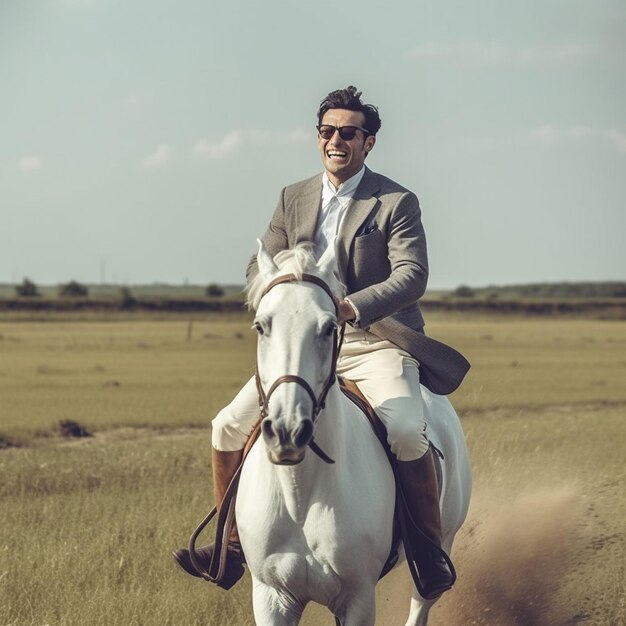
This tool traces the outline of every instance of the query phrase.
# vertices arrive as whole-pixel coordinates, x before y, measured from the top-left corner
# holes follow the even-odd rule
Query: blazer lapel
[[[310,181],[295,201],[296,227],[297,231],[295,244],[307,241],[313,241],[321,202],[322,184],[322,176],[320,175]]]
[[[364,175],[347,210],[339,232],[339,240],[337,244],[337,250],[338,262],[341,274],[345,278],[352,241],[360,227],[377,205],[379,199],[374,195],[380,188],[376,175],[367,168]]]

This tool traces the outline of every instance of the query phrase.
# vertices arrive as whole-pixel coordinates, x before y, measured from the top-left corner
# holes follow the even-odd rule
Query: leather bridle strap
[[[284,383],[295,383],[303,387],[311,399],[313,406],[313,422],[325,406],[325,399],[336,378],[336,365],[340,348],[343,340],[345,325],[341,326],[340,338],[335,328],[333,340],[333,351],[329,375],[319,397],[316,397],[314,392],[308,382],[300,376],[288,374],[281,376],[274,381],[267,393],[263,389],[259,375],[258,360],[255,372],[255,378],[259,399],[262,420],[267,416],[269,399],[278,386]],[[262,298],[274,287],[280,284],[299,282],[306,282],[315,284],[323,289],[331,299],[335,308],[335,313],[338,318],[339,311],[337,302],[330,288],[325,281],[314,275],[304,273],[299,277],[294,274],[287,274],[277,277],[268,284],[263,293]],[[312,438],[308,445],[321,459],[328,463],[335,463],[319,447]]]
[[[274,287],[279,284],[295,282],[307,282],[315,284],[322,288],[332,300],[335,307],[336,315],[339,315],[338,305],[334,295],[326,282],[317,276],[311,274],[303,273],[300,278],[294,274],[287,274],[279,276],[272,280],[266,287],[261,297],[263,297]]]
[[[308,394],[311,399],[313,406],[313,413],[316,417],[322,408],[318,405],[318,398],[316,397],[314,392],[306,380],[296,375],[287,375],[284,375],[275,380],[268,392],[264,396],[263,402],[261,406],[261,414],[262,418],[266,417],[268,413],[268,404],[271,396],[278,386],[284,383],[295,383],[301,385]]]
[[[261,415],[254,428],[244,449],[243,459],[227,489],[219,510],[215,506],[195,530],[189,541],[189,553],[192,564],[202,578],[221,586],[225,573],[229,535],[234,524],[235,510],[235,500],[243,463],[259,435],[262,420],[266,417],[269,399],[274,390],[282,383],[293,382],[301,385],[307,392],[313,402],[314,420],[324,406],[326,395],[336,379],[336,363],[343,339],[345,325],[342,325],[339,337],[335,329],[331,371],[320,397],[316,398],[311,386],[301,377],[286,375],[276,380],[266,395],[263,390],[258,373],[258,362],[255,375],[261,409]],[[195,545],[197,538],[217,513],[218,517],[217,530],[215,545],[219,547],[215,552],[208,572],[204,571],[196,556]],[[272,288],[278,284],[292,282],[310,282],[319,286],[327,293],[334,303],[337,316],[338,312],[337,303],[329,287],[322,279],[310,274],[304,274],[299,278],[292,274],[277,277],[266,287],[263,296]],[[331,464],[335,462],[311,439],[308,445],[314,453],[327,463]]]

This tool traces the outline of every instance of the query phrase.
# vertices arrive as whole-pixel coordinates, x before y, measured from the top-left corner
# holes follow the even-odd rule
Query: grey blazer
[[[424,324],[418,301],[425,291],[428,275],[427,247],[418,199],[414,194],[388,178],[367,168],[346,213],[340,230],[337,250],[339,271],[350,299],[358,309],[360,317],[358,326],[394,343],[414,356],[420,363],[421,382],[435,393],[446,394],[457,388],[470,365],[456,350],[425,336],[421,331]],[[321,174],[284,188],[268,228],[262,239],[267,250],[273,256],[282,250],[292,248],[301,242],[313,241],[321,204],[322,178]],[[258,272],[254,256],[245,272],[248,280]]]

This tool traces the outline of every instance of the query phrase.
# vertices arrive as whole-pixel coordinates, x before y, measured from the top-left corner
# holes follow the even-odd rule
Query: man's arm
[[[283,250],[288,249],[289,245],[285,222],[285,188],[281,192],[278,203],[265,234],[262,237],[263,244],[268,252],[273,257],[279,252]],[[254,254],[249,263],[246,270],[246,279],[248,285],[258,272],[256,253]]]
[[[349,298],[359,312],[358,326],[365,329],[374,322],[415,303],[425,292],[428,276],[428,266],[426,242],[418,199],[413,193],[407,192],[402,195],[391,213],[386,244],[391,273],[386,279],[349,294]],[[367,265],[383,262],[380,257],[359,260]],[[374,267],[371,272],[377,272]]]

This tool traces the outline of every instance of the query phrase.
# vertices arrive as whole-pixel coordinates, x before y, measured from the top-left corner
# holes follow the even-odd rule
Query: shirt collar
[[[344,197],[351,198],[364,175],[365,171],[365,167],[364,164],[360,171],[340,185],[338,189],[336,189],[329,179],[326,172],[323,173],[323,191],[330,196],[334,195],[340,198]]]

